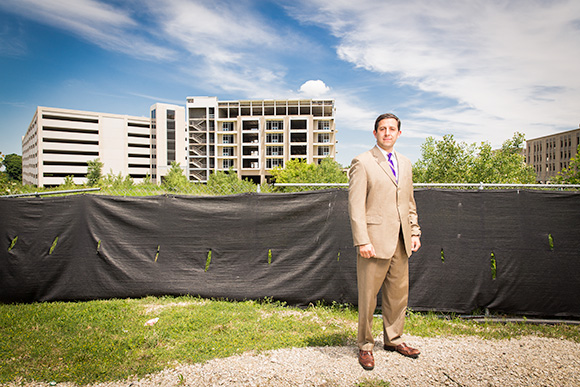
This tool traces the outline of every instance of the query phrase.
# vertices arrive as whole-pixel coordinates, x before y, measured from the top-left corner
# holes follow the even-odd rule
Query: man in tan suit
[[[420,351],[406,345],[402,340],[403,329],[408,297],[408,257],[420,248],[420,230],[413,192],[412,167],[410,160],[394,150],[394,146],[401,133],[401,122],[394,114],[383,114],[377,118],[373,133],[376,139],[376,147],[354,158],[349,171],[349,211],[354,244],[357,248],[357,273],[359,318],[357,343],[359,348],[359,362],[363,368],[370,370],[374,368],[372,324],[377,295],[382,285],[382,304],[384,343],[384,350],[396,351],[406,356],[416,358]]]

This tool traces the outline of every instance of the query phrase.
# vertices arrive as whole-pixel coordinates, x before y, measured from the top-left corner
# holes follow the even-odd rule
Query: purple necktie
[[[398,181],[397,174],[395,170],[394,164],[392,160],[393,153],[389,153],[388,156],[388,160],[392,171],[394,176],[395,176],[396,181]]]

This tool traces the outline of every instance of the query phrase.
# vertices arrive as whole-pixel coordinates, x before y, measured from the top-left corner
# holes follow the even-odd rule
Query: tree
[[[568,184],[580,184],[580,144],[577,148],[577,152],[575,156],[571,158],[569,163],[567,167],[562,169],[555,178],[555,182],[559,183]]]
[[[129,175],[124,177],[120,171],[118,175],[114,174],[112,170],[108,174],[100,179],[99,184],[104,187],[118,189],[129,189],[133,187],[134,183],[133,178]]]
[[[69,175],[65,176],[63,184],[60,185],[59,188],[64,189],[71,189],[75,187],[76,186],[73,179],[73,176]]]
[[[474,145],[469,145],[464,142],[457,142],[451,134],[444,136],[442,140],[437,141],[432,137],[428,137],[423,145],[421,145],[421,158],[413,165],[413,174],[415,182],[430,183],[463,183],[468,182],[470,172],[474,157]]]
[[[492,151],[491,144],[484,142],[477,147],[475,143],[470,145],[463,142],[459,143],[455,141],[452,135],[445,135],[442,140],[436,141],[430,136],[421,147],[422,153],[421,158],[413,166],[414,181],[421,183],[514,183],[526,184],[535,182],[536,175],[532,167],[525,164],[525,159],[522,152],[525,139],[523,134],[516,132],[512,138],[504,142],[501,149]]]
[[[183,169],[180,167],[180,163],[174,161],[171,163],[171,167],[169,171],[163,180],[162,185],[169,190],[173,191],[177,191],[186,187],[189,183],[184,173]]]
[[[272,170],[272,175],[276,183],[348,183],[348,178],[339,163],[330,158],[324,158],[319,165],[313,164],[309,164],[305,161],[298,159],[293,159],[288,161],[284,168],[277,167]]]
[[[142,180],[142,185],[150,185],[154,184],[152,182],[151,176],[147,173],[145,177]]]
[[[502,145],[501,149],[493,151],[489,143],[482,143],[479,148],[479,152],[474,161],[470,175],[472,182],[495,183],[508,183],[531,184],[536,182],[536,175],[532,166],[526,165],[523,153],[523,145],[525,141],[524,134],[516,132],[512,138],[505,141]]]
[[[22,156],[15,154],[7,154],[2,161],[2,164],[5,166],[8,177],[11,181],[22,182]]]
[[[334,160],[330,158],[324,158],[316,167],[317,180],[321,183],[348,183],[348,177],[340,164]]]
[[[254,183],[246,179],[240,180],[235,172],[231,167],[228,172],[218,171],[210,175],[207,184],[207,186],[212,193],[219,195],[238,194],[236,193],[254,192],[256,191],[256,187]]]
[[[103,163],[97,159],[87,162],[88,166],[87,171],[87,182],[90,187],[98,185],[102,177],[102,173]]]

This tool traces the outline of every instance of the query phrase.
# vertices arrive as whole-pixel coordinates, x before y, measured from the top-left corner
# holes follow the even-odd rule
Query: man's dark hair
[[[392,118],[396,120],[398,124],[398,129],[400,132],[401,128],[401,122],[399,118],[395,115],[391,113],[384,113],[386,114],[382,114],[378,117],[377,118],[375,122],[374,131],[377,131],[379,126],[379,122],[383,120],[383,119],[387,119]]]

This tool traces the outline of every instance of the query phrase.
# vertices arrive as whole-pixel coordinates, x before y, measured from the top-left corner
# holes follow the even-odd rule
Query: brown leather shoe
[[[402,343],[402,344],[396,346],[392,346],[384,345],[384,349],[388,351],[395,351],[405,356],[412,358],[417,358],[421,352],[417,349],[413,348],[406,345],[406,343]]]
[[[359,362],[361,365],[365,370],[372,370],[374,367],[374,358],[372,352],[373,351],[367,351],[359,350],[358,357]]]

